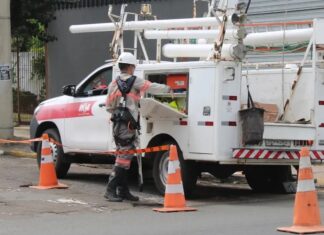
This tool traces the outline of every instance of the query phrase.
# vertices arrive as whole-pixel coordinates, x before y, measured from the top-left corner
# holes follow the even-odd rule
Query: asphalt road
[[[226,235],[238,234],[243,235],[268,235],[277,234],[276,227],[286,225],[291,225],[294,199],[294,195],[257,194],[252,192],[247,185],[239,181],[235,184],[221,183],[204,179],[199,184],[196,196],[187,202],[187,204],[198,209],[198,212],[174,213],[164,214],[153,212],[151,208],[160,206],[164,199],[156,194],[152,183],[148,182],[143,193],[137,193],[142,199],[140,203],[134,204],[126,202],[122,203],[111,203],[106,201],[103,196],[109,169],[93,168],[77,165],[72,166],[69,176],[60,182],[70,185],[70,189],[62,190],[52,190],[40,191],[28,188],[27,185],[36,184],[38,180],[38,170],[34,159],[18,158],[7,156],[0,156],[0,235],[8,235],[45,235],[67,235],[71,234],[86,235],[92,234],[99,235],[103,234],[118,235],[163,235],[184,234],[189,235],[198,234],[207,235],[211,234]],[[324,213],[324,193],[319,192],[320,204]],[[136,185],[131,188],[136,192]]]

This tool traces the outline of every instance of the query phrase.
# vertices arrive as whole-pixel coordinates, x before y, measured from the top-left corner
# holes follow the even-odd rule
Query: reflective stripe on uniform
[[[183,185],[181,184],[168,184],[166,185],[166,189],[165,193],[167,194],[170,193],[168,194],[180,193],[184,194]]]
[[[304,180],[298,181],[297,190],[297,192],[304,192],[315,191],[315,187],[314,180],[312,179],[308,180]]]
[[[135,93],[131,92],[127,94],[127,97],[134,99],[135,101],[139,101],[140,100],[140,96]]]
[[[312,167],[311,166],[310,158],[308,157],[300,157],[299,168],[300,169]]]
[[[180,168],[180,162],[177,160],[173,161],[169,161],[168,166],[168,172],[169,174],[173,174],[177,172],[175,171]]]
[[[140,92],[143,93],[148,89],[149,89],[150,85],[151,87],[151,82],[146,80],[141,88],[140,87]]]
[[[109,103],[116,99],[117,98],[122,96],[122,93],[118,90],[117,90],[114,92],[110,95],[109,95],[108,99],[108,103]]]
[[[118,157],[117,157],[115,162],[118,164],[125,165],[130,165],[131,163],[131,159],[126,159]]]

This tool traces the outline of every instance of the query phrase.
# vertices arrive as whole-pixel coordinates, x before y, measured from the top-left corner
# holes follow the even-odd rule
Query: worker
[[[138,136],[140,127],[139,122],[139,101],[142,95],[146,92],[153,94],[156,93],[166,93],[171,91],[170,87],[164,84],[152,83],[139,77],[133,75],[137,64],[137,60],[130,52],[122,52],[117,61],[121,74],[116,77],[108,86],[108,93],[106,103],[107,111],[112,114],[113,130],[113,135],[117,150],[128,150],[135,149],[138,144]],[[127,173],[130,167],[133,154],[118,154],[116,158],[114,167],[109,179],[104,197],[109,201],[118,202],[125,200],[134,201],[139,201],[138,197],[131,194],[128,187],[127,180]]]

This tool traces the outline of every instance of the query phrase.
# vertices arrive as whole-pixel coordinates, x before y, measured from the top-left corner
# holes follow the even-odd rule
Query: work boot
[[[123,187],[119,187],[118,196],[123,199],[130,201],[139,201],[139,197],[132,194],[130,192],[129,188],[126,186],[121,186]]]
[[[123,173],[122,168],[118,167],[115,166],[109,178],[109,181],[107,185],[106,191],[104,196],[108,201],[115,202],[122,202],[123,200],[117,193],[117,187],[120,185],[122,185],[123,175],[122,175]]]
[[[128,179],[127,181],[128,176],[127,171],[129,170],[123,169],[122,179],[122,183],[121,186],[118,187],[118,193],[117,195],[121,198],[130,201],[139,201],[139,197],[135,196],[132,194],[130,192],[128,185]]]

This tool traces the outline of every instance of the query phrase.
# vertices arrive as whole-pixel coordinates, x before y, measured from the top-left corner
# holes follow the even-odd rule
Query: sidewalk
[[[14,136],[20,138],[25,139],[29,139],[30,137],[30,130],[29,126],[17,126],[19,127],[15,127],[14,130]]]
[[[0,155],[3,154],[9,155],[17,157],[36,158],[36,153],[35,153],[30,149],[30,145],[28,144],[4,144],[0,145]],[[29,130],[29,126],[17,126],[19,127],[14,127],[14,139],[29,139],[30,137]]]

